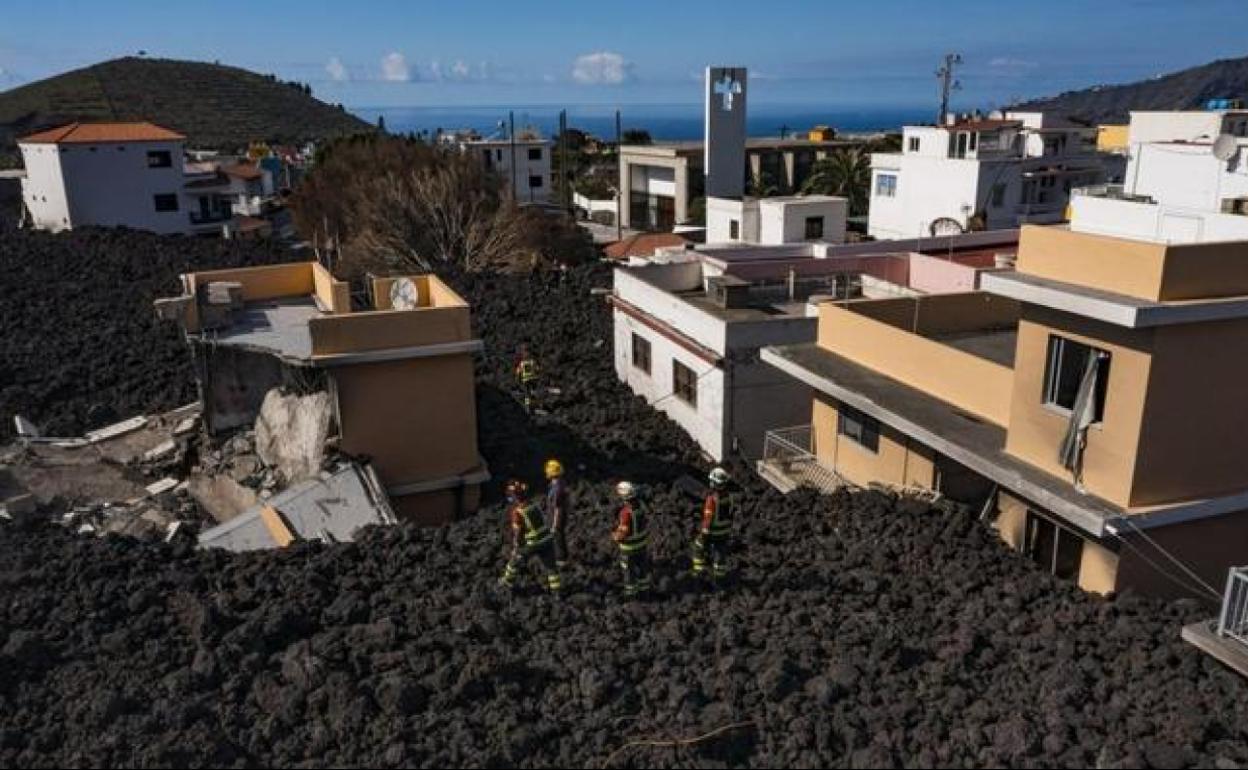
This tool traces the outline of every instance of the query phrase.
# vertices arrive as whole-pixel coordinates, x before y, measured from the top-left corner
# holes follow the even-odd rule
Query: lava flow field
[[[568,275],[456,277],[488,348],[479,371],[481,447],[496,477],[537,475],[546,456],[559,456],[568,467],[575,506],[564,598],[546,597],[533,574],[514,597],[494,589],[503,561],[503,507],[494,501],[473,517],[437,531],[403,527],[367,531],[354,545],[297,544],[282,551],[237,556],[119,539],[86,539],[49,525],[0,525],[0,766],[725,766],[1234,766],[1248,764],[1248,683],[1179,641],[1179,627],[1212,611],[1196,604],[1094,598],[1035,569],[965,511],[875,492],[778,495],[737,466],[740,548],[733,581],[711,592],[685,576],[695,503],[670,487],[678,476],[707,470],[690,441],[613,379],[609,309],[589,289],[609,285],[609,272],[587,266]],[[655,592],[640,602],[622,599],[609,540],[611,483],[623,476],[642,483],[654,520]],[[511,394],[510,359],[521,342],[531,345],[557,395],[548,399],[551,416],[530,421]],[[140,394],[187,385],[172,376],[147,390],[142,350],[114,375]]]

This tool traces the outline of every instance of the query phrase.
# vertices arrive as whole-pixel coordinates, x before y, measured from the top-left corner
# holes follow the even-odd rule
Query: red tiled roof
[[[610,244],[603,249],[606,256],[613,259],[624,259],[630,257],[644,257],[653,256],[657,249],[676,246],[684,246],[689,242],[684,237],[673,233],[641,233]]]
[[[19,139],[19,143],[68,144],[122,142],[167,141],[180,141],[185,139],[184,135],[148,122],[120,123],[75,123],[36,133]]]
[[[224,165],[220,167],[220,171],[226,175],[247,181],[253,181],[262,179],[262,171],[255,165],[247,163],[236,163],[238,164]]]

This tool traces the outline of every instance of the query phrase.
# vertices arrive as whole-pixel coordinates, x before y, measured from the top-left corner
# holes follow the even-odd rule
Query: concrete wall
[[[513,192],[517,201],[542,203],[550,201],[552,180],[552,150],[550,141],[516,140],[515,145],[516,172],[514,176],[515,186]],[[511,171],[512,147],[510,141],[479,141],[461,143],[461,150],[472,157],[482,161],[503,179],[508,189],[512,188],[513,175]],[[529,149],[540,150],[540,159],[530,160]],[[530,186],[530,176],[541,177],[541,186]],[[485,155],[488,151],[491,160],[485,162]]]
[[[759,222],[758,243],[768,245],[805,242],[805,225],[807,217],[820,217],[823,221],[823,236],[814,240],[836,243],[844,243],[849,204],[846,199],[830,196],[812,196],[804,199],[784,198],[758,200]]]
[[[706,67],[704,78],[704,119],[705,133],[704,150],[705,188],[707,197],[740,198],[744,192],[746,160],[745,156],[748,83],[747,70],[743,67]],[[722,82],[732,83],[735,94],[718,93]]]
[[[1089,428],[1083,463],[1083,481],[1088,491],[1120,506],[1129,507],[1152,359],[1152,341],[1150,332],[1131,330],[1034,306],[1025,306],[1019,328],[1014,374],[1012,406],[1009,417],[1006,451],[1057,477],[1070,480],[1073,474],[1059,464],[1058,450],[1069,423],[1069,414],[1042,403],[1049,336],[1054,334],[1107,351],[1111,356],[1103,421]]]
[[[930,235],[929,226],[936,218],[951,218],[965,226],[968,214],[976,212],[979,193],[980,161],[966,159],[952,159],[944,156],[930,156],[925,152],[921,154],[873,154],[868,233],[877,239],[890,239],[924,237]],[[878,178],[883,173],[897,176],[895,195],[891,197],[878,194]]]
[[[1202,139],[1211,140],[1221,132],[1224,113],[1219,111],[1192,110],[1188,111],[1130,111],[1129,141],[1132,145],[1154,142],[1165,142],[1178,140],[1187,141]]]
[[[864,487],[874,483],[889,485],[901,488],[932,489],[935,482],[935,453],[884,424],[880,424],[878,451],[873,452],[849,438],[839,435],[838,428],[839,403],[823,394],[816,394],[813,400],[812,429],[815,453],[821,464],[834,470],[851,483]]]
[[[1248,510],[1211,518],[1147,530],[1148,538],[1179,559],[1219,593],[1223,591],[1229,568],[1245,564],[1245,545],[1248,541]],[[1200,589],[1184,588],[1175,582],[1174,576],[1182,574],[1142,537],[1124,530],[1124,540],[1134,547],[1121,550],[1116,585],[1118,591],[1130,589],[1144,594],[1166,598],[1210,598],[1204,593],[1196,593]],[[1146,561],[1166,567],[1166,574]]]
[[[707,225],[706,240],[707,244],[739,242],[759,243],[760,232],[759,201],[755,199],[740,200],[708,197],[706,201],[706,219]],[[731,220],[739,223],[738,237],[734,239],[731,235]]]
[[[908,255],[908,267],[909,287],[930,294],[940,294],[969,292],[978,289],[981,267],[993,267],[994,261],[992,255],[984,255],[971,259],[948,259],[916,253]],[[963,264],[968,261],[972,264]]]
[[[19,144],[27,176],[21,181],[23,202],[31,214],[34,225],[38,228],[55,232],[72,227],[67,194],[63,180],[58,146],[49,144]]]
[[[1129,163],[1125,186],[1128,192],[1149,196],[1161,205],[1215,212],[1220,211],[1223,199],[1248,196],[1248,165],[1233,157],[1227,162],[1213,156],[1209,145],[1143,144],[1134,147]],[[1238,156],[1246,154],[1245,149],[1241,148]]]
[[[1091,195],[1074,195],[1071,200],[1071,229],[1077,232],[1177,243],[1189,243],[1207,241],[1248,241],[1248,216],[1181,208]]]

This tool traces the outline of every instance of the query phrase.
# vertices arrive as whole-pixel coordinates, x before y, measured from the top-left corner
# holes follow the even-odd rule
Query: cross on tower
[[[714,93],[722,95],[723,99],[723,109],[726,111],[732,111],[733,107],[733,99],[734,95],[742,93],[742,87],[740,83],[727,72],[725,72],[721,80],[716,81],[713,86]]]

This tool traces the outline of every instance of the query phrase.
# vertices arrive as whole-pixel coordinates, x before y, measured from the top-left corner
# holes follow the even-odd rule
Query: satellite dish
[[[420,304],[419,291],[415,283],[408,278],[400,278],[393,283],[390,289],[390,296],[391,308],[397,310],[410,310],[418,308]]]
[[[1212,153],[1214,157],[1221,161],[1226,161],[1235,155],[1238,149],[1237,139],[1233,136],[1228,134],[1220,134],[1214,141],[1212,147]]]
[[[965,228],[955,219],[947,217],[942,217],[934,220],[930,223],[929,228],[930,235],[934,237],[939,236],[948,236],[961,234],[965,232]]]

